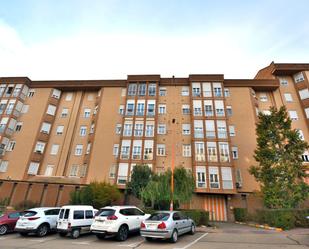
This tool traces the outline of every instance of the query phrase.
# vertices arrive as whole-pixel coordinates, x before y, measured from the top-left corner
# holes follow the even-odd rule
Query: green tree
[[[107,205],[110,205],[116,201],[120,199],[121,195],[120,191],[118,190],[117,186],[104,182],[91,182],[90,184],[86,186],[81,188],[79,191],[75,191],[71,192],[70,197],[70,204],[74,204],[91,205],[95,207],[96,208],[100,208]]]
[[[142,189],[146,187],[149,181],[151,180],[152,172],[149,166],[147,165],[136,165],[133,169],[130,182],[128,183],[127,188],[131,193],[139,199],[141,198],[141,193]]]
[[[308,185],[303,181],[306,176],[305,169],[301,156],[308,147],[308,143],[301,140],[298,131],[291,129],[291,121],[287,114],[286,107],[281,107],[278,111],[275,107],[270,109],[271,113],[270,115],[259,113],[259,121],[256,128],[257,140],[257,148],[254,157],[258,164],[257,166],[251,166],[249,171],[261,185],[261,190],[265,207],[270,208],[293,208],[297,207],[308,197],[309,189]]]

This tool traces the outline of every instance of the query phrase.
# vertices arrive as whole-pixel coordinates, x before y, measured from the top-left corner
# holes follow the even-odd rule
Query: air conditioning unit
[[[242,182],[236,182],[236,188],[238,189],[242,188]]]

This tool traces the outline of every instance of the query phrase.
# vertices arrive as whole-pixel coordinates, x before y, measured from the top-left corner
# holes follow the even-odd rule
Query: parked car
[[[57,220],[57,232],[58,230],[60,236],[64,237],[68,234],[70,234],[71,238],[75,239],[79,237],[81,233],[90,233],[90,227],[93,222],[95,213],[98,211],[91,206],[83,205],[69,205],[61,207],[61,208],[58,219]]]
[[[14,231],[15,226],[17,221],[22,214],[22,212],[20,211],[10,211],[5,213],[1,215],[0,216],[0,235],[3,235],[9,232]]]
[[[194,221],[186,216],[180,212],[176,211],[161,211],[153,214],[147,219],[141,223],[141,231],[140,229],[141,234],[145,239],[149,241],[155,238],[166,239],[170,239],[170,241],[174,243],[178,241],[178,236],[187,233],[194,234],[196,227]]]
[[[91,232],[95,234],[99,239],[103,239],[107,235],[115,235],[117,240],[122,241],[126,240],[130,232],[139,231],[140,229],[141,222],[150,216],[149,214],[146,214],[135,206],[106,206],[108,207],[101,208],[96,215],[95,219],[91,227]]]
[[[46,235],[50,232],[56,230],[56,223],[60,208],[54,207],[42,207],[38,208],[34,208],[24,211],[23,215],[19,218],[17,222],[14,230],[18,232],[23,236],[25,236],[31,233],[35,233],[37,236],[42,237]]]

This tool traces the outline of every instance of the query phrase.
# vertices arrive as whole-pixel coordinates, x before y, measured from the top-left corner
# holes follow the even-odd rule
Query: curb
[[[276,231],[281,232],[284,230],[281,228],[271,227],[267,225],[262,225],[251,223],[239,222],[235,221],[236,224],[247,225],[252,227],[261,228],[267,230],[272,230]]]

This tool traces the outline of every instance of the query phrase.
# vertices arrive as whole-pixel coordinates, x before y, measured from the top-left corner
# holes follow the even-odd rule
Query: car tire
[[[19,234],[24,237],[25,237],[29,234],[25,232],[24,232],[20,232]]]
[[[149,242],[153,240],[151,237],[145,237],[145,240]]]
[[[59,232],[59,236],[62,237],[64,237],[68,234],[65,232]]]
[[[105,238],[105,234],[96,234],[96,236],[97,238],[102,240],[103,239]]]
[[[7,233],[8,231],[8,226],[6,225],[0,225],[0,235],[3,235]]]
[[[127,226],[125,225],[124,225],[120,226],[120,227],[117,234],[116,239],[119,241],[125,241],[127,239],[129,231]]]
[[[191,227],[190,234],[193,235],[195,234],[196,228],[194,224],[192,224]]]
[[[178,233],[176,229],[174,229],[174,231],[172,233],[170,240],[171,243],[176,243],[178,239]]]
[[[72,230],[72,231],[70,235],[72,239],[77,239],[80,235],[80,229],[76,229]]]
[[[47,235],[49,231],[49,226],[47,224],[43,224],[39,226],[37,230],[36,235],[39,237],[43,237]]]

